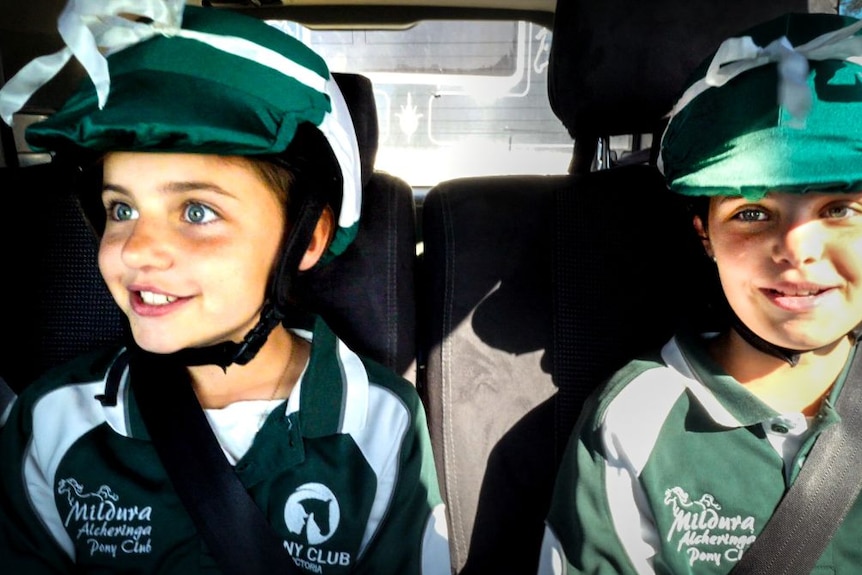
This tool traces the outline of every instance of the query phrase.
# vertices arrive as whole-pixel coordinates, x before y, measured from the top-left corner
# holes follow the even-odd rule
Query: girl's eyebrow
[[[717,206],[720,206],[726,203],[736,201],[743,199],[741,196],[732,196],[729,195],[725,196],[721,196],[717,197]]]
[[[176,182],[172,182],[160,187],[161,190],[175,193],[193,191],[209,191],[228,196],[234,196],[232,194],[223,188],[211,182],[201,181],[178,181]]]
[[[235,196],[223,188],[213,183],[204,181],[179,181],[175,182],[171,182],[159,187],[159,190],[170,193],[181,193],[191,191],[209,191],[226,196],[233,197]],[[132,194],[126,187],[116,184],[105,182],[102,187],[103,192],[110,191],[128,195]]]
[[[106,182],[104,182],[102,186],[102,193],[110,191],[118,193],[128,195],[128,190],[122,186],[113,184]]]

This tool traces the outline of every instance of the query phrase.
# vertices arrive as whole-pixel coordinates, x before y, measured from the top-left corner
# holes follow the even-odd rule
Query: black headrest
[[[373,172],[378,145],[378,119],[372,83],[368,77],[354,73],[341,73],[333,72],[332,74],[344,97],[352,119],[358,143],[361,166],[361,177],[364,188]]]
[[[826,0],[603,0],[557,0],[550,58],[549,93],[552,108],[574,139],[613,135],[654,133],[661,128],[661,118],[671,109],[691,73],[723,40],[759,23],[790,12],[835,12],[834,3]]]

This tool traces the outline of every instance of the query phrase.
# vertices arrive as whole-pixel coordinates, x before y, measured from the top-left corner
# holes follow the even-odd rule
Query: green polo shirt
[[[360,574],[450,574],[444,507],[439,492],[423,407],[413,386],[388,370],[353,353],[319,320],[310,334],[312,349],[307,367],[290,397],[266,417],[249,448],[236,463],[235,469],[302,572],[323,575]],[[143,573],[176,574],[219,573],[218,568],[173,489],[143,426],[127,377],[121,378],[117,406],[104,406],[95,398],[105,390],[107,373],[118,357],[117,349],[86,356],[48,374],[22,392],[0,434],[0,569],[5,575],[59,573]]]
[[[840,419],[833,407],[847,374],[847,366],[816,416],[807,420],[801,413],[777,413],[723,371],[707,355],[704,336],[680,334],[665,345],[658,355],[631,362],[614,376],[587,404],[562,462],[546,526],[539,569],[539,574],[725,574],[730,572],[764,526],[795,477],[818,434]],[[862,505],[857,501],[821,558],[814,573],[857,574],[862,564]]]

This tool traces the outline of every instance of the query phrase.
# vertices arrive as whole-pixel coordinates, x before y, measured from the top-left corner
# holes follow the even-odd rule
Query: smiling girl
[[[759,351],[733,328],[718,336],[709,344],[710,354],[728,373],[764,402],[779,411],[799,411],[809,416],[815,415],[825,394],[842,371],[855,342],[849,334],[862,320],[862,192],[812,192],[805,193],[771,192],[760,200],[752,201],[742,197],[718,196],[710,199],[707,217],[694,216],[694,224],[708,255],[714,259],[725,297],[739,322],[765,341],[779,348],[807,352],[790,354],[795,360],[791,363],[779,356]]]
[[[343,97],[321,58],[304,44],[260,20],[225,10],[185,6],[182,0],[70,2],[60,17],[60,28],[78,57],[90,76],[60,110],[27,130],[28,143],[82,169],[80,205],[100,240],[99,267],[114,300],[128,319],[128,337],[123,348],[98,351],[55,369],[25,389],[15,403],[0,436],[0,570],[8,575],[74,573],[283,573],[441,575],[450,573],[446,524],[423,407],[413,384],[348,348],[321,319],[298,311],[291,290],[295,276],[341,254],[356,234],[361,192],[357,143]],[[6,119],[64,63],[54,55],[25,68],[0,91],[0,112]],[[169,445],[180,445],[187,459],[165,458],[164,428],[188,430],[185,421],[201,421],[205,432],[169,434]],[[225,468],[231,489],[208,489],[197,469]],[[251,539],[273,541],[272,564],[239,546]],[[250,502],[233,524],[225,511],[247,495]],[[201,506],[217,513],[209,522],[199,520]],[[210,540],[214,522],[231,530]],[[265,529],[252,533],[250,520],[260,517]],[[174,407],[191,397],[187,411]]]
[[[224,341],[241,341],[256,323],[273,262],[280,248],[280,237],[271,230],[285,229],[283,201],[245,159],[209,155],[114,152],[104,158],[102,199],[107,216],[99,252],[100,270],[112,295],[128,319],[136,345],[153,353],[170,354],[182,349],[212,345]],[[288,397],[309,355],[308,343],[288,330],[274,329],[252,363],[224,370],[215,365],[189,366],[197,395],[203,407],[221,408],[242,399],[282,399]],[[299,269],[309,270],[326,249],[333,225],[331,212],[324,212]]]
[[[719,333],[678,332],[662,349],[633,361],[617,372],[586,406],[562,462],[545,531],[539,573],[729,574],[761,532],[801,469],[818,437],[841,419],[834,404],[842,392],[850,364],[862,360],[857,350],[862,311],[862,86],[858,81],[861,66],[844,58],[862,54],[861,21],[829,14],[792,14],[753,29],[750,35],[727,40],[701,68],[674,108],[661,143],[660,167],[671,190],[691,199],[693,228],[716,269],[729,326]],[[862,564],[862,504],[856,501],[816,565],[825,573],[855,573]]]

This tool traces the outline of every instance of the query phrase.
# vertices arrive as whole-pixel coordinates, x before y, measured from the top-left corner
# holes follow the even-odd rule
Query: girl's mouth
[[[148,290],[132,290],[130,293],[130,302],[132,311],[140,317],[160,317],[171,313],[179,306],[189,299],[178,296],[174,296]]]
[[[809,311],[815,309],[830,294],[834,292],[834,288],[828,287],[807,287],[777,289],[773,288],[765,288],[761,290],[772,303],[783,310],[797,312]]]
[[[820,288],[790,291],[767,288],[765,291],[776,297],[805,297],[816,296],[829,290],[826,288]]]

